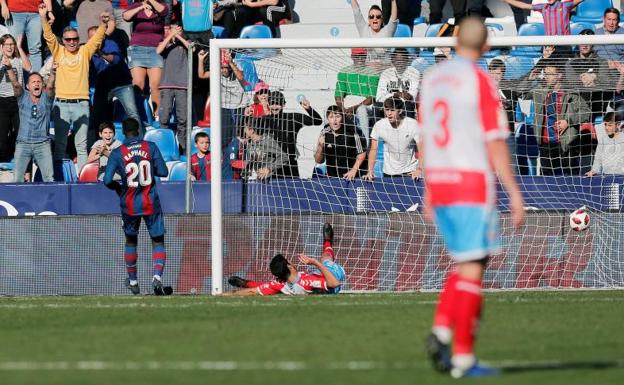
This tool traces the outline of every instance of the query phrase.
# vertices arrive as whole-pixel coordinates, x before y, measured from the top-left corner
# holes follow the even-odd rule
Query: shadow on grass
[[[563,361],[543,362],[535,362],[513,363],[496,365],[504,374],[508,374],[532,372],[551,371],[576,370],[582,369],[589,370],[620,369],[624,369],[624,361],[594,360],[596,361],[573,361],[567,362]]]

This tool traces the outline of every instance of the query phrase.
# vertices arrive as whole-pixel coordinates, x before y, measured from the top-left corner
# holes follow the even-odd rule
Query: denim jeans
[[[49,140],[44,142],[31,144],[31,143],[16,142],[14,178],[16,183],[20,183],[24,181],[24,175],[30,161],[34,159],[41,172],[42,178],[44,182],[51,182],[54,180],[53,175],[53,165],[51,147]]]
[[[186,150],[187,132],[187,90],[183,89],[176,89],[166,88],[160,90],[161,102],[159,109],[159,121],[162,127],[167,127],[175,104],[177,122],[176,133],[179,145],[184,150]]]
[[[97,139],[97,132],[99,124],[103,122],[112,120],[113,114],[112,102],[113,97],[117,98],[124,110],[127,117],[136,119],[142,127],[142,121],[136,103],[134,89],[132,85],[123,86],[117,87],[109,91],[96,89],[93,101],[92,117],[92,123],[88,137],[88,147],[90,148]],[[145,133],[141,126],[141,134]]]
[[[21,34],[25,34],[28,44],[29,58],[32,65],[32,72],[38,72],[42,65],[41,41],[42,29],[40,18],[38,13],[22,12],[13,12],[11,15],[12,22],[8,27],[11,34],[17,38]]]
[[[68,134],[71,126],[74,136],[74,141],[77,154],[77,168],[78,174],[86,163],[88,154],[87,151],[87,137],[89,122],[89,101],[83,101],[76,103],[60,102],[56,100],[52,112],[52,117],[54,124],[55,137],[54,144],[54,153],[53,157],[55,161],[59,161],[65,158]],[[55,180],[62,180],[62,175],[56,175]]]

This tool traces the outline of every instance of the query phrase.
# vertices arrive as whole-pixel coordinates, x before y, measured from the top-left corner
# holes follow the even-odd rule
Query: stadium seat
[[[518,32],[518,36],[544,36],[544,27],[543,23],[528,23],[521,26]],[[539,57],[541,56],[542,46],[520,46],[518,47],[514,47],[511,51],[512,56]]]
[[[589,1],[585,1],[579,4],[576,8],[576,14],[571,17],[572,22],[587,22],[595,24],[602,23],[603,19],[604,10],[613,7],[612,0],[593,0]]]
[[[199,132],[203,132],[209,135],[210,137],[210,128],[203,128],[199,127],[201,128],[194,128],[191,133],[191,154],[196,154],[197,150],[195,143],[195,137]]]
[[[595,32],[595,26],[593,23],[585,22],[577,22],[575,23],[571,23],[570,25],[570,29],[571,35],[579,35],[583,30],[588,29],[589,29]]]
[[[418,25],[421,24],[426,23],[426,18],[421,16],[422,17],[418,17],[414,19],[414,25]]]
[[[271,31],[269,27],[265,25],[251,25],[243,28],[240,34],[240,39],[254,39],[271,38],[273,37]]]
[[[169,181],[185,181],[187,172],[186,162],[178,162],[173,165],[173,166],[170,171],[169,176]]]
[[[393,36],[393,37],[397,38],[401,38],[408,37],[406,38],[412,37],[412,32],[411,28],[407,25],[403,24],[398,24],[395,32]]]
[[[528,73],[534,66],[534,59],[524,56],[509,56],[505,61],[506,69],[504,77],[505,80],[515,80],[520,78]]]
[[[91,162],[93,163],[89,163],[84,166],[80,173],[79,180],[81,182],[97,182],[98,180],[99,163],[97,162]]]
[[[123,143],[125,139],[125,137],[123,133],[123,129],[122,124],[121,122],[114,122],[115,130],[115,139],[120,141]]]
[[[179,159],[179,153],[178,144],[175,137],[173,130],[166,128],[154,128],[154,129],[147,131],[144,137],[145,140],[154,142],[158,147],[165,161],[173,161]]]
[[[218,39],[223,37],[224,31],[225,30],[224,27],[220,26],[212,26],[211,30],[214,38]]]
[[[210,105],[210,97],[208,97],[205,104],[203,117],[202,120],[198,121],[197,124],[199,127],[206,128],[211,126],[210,121],[211,116]]]
[[[444,24],[438,23],[440,24],[433,24],[429,25],[425,34],[425,37],[436,37],[438,33],[443,25]]]
[[[0,170],[5,171],[9,171],[13,170],[15,166],[14,159],[9,162],[0,162]]]

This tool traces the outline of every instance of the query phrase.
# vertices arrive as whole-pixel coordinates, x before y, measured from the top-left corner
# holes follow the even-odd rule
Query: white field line
[[[339,307],[411,305],[418,306],[430,306],[435,304],[437,300],[413,300],[405,299],[397,300],[349,301],[347,296],[344,300],[329,299],[325,301],[306,301],[305,297],[288,298],[290,297],[281,297],[279,301],[267,300],[242,301],[234,298],[229,299],[207,300],[199,298],[195,300],[190,297],[182,297],[182,302],[173,302],[175,297],[171,297],[162,301],[145,303],[142,298],[131,297],[133,302],[126,301],[124,297],[119,297],[120,303],[112,303],[100,302],[90,303],[85,300],[70,300],[66,302],[54,302],[58,300],[52,296],[34,299],[0,299],[0,309],[18,309],[22,310],[35,309],[74,309],[78,308],[85,309],[133,309],[142,308],[172,309],[195,308],[205,306],[236,307],[280,307],[289,302],[306,302],[306,306],[335,306]],[[624,296],[586,297],[581,296],[559,297],[511,297],[499,298],[486,296],[486,303],[518,303],[537,304],[598,302],[607,303],[613,303],[624,302]]]
[[[399,361],[392,362],[376,361],[355,361],[335,362],[327,364],[313,364],[301,361],[162,361],[131,361],[125,362],[99,361],[6,361],[0,363],[0,371],[148,371],[167,370],[190,371],[284,371],[323,370],[338,370],[357,371],[411,369],[426,369],[430,368],[429,362]],[[515,368],[526,368],[563,367],[569,367],[575,362],[554,360],[534,361],[522,361],[507,360],[483,362],[490,367]],[[624,368],[624,360],[609,361],[610,366],[619,369]]]

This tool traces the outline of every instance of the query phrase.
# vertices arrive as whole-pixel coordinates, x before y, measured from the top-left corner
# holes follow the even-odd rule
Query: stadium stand
[[[596,24],[598,24],[602,22],[604,10],[613,6],[612,0],[594,0],[590,1],[585,1],[579,4],[576,8],[576,14],[571,17],[572,22],[586,22]]]
[[[175,135],[173,131],[167,128],[153,128],[155,129],[148,130],[144,136],[145,140],[154,142],[158,147],[163,157],[166,162],[179,160],[180,157],[178,145]]]
[[[174,181],[182,181],[186,180],[187,173],[186,162],[176,162],[170,170],[170,172],[168,180],[173,182]]]
[[[99,165],[97,162],[93,162],[85,165],[82,169],[80,173],[79,180],[81,182],[96,182],[98,181],[98,177]]]

